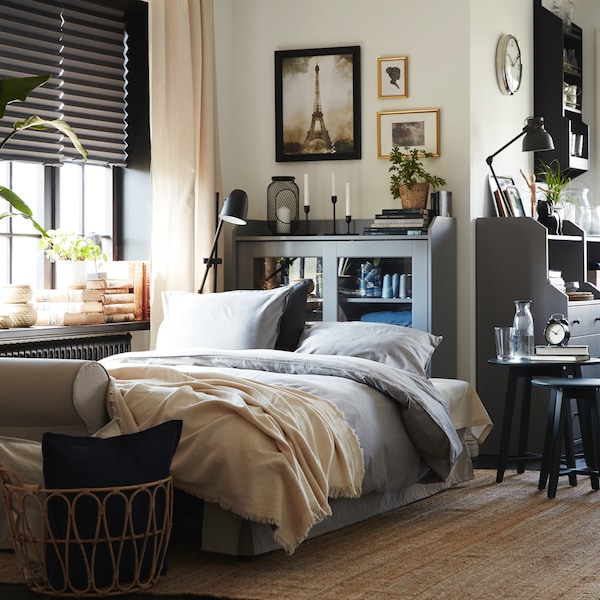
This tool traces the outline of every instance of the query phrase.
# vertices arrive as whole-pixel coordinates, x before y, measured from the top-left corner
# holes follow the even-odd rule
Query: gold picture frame
[[[382,111],[377,113],[378,158],[389,159],[392,148],[396,146],[411,150],[415,148],[431,154],[436,157],[440,155],[440,109],[419,109],[396,111]]]
[[[400,57],[383,57],[378,59],[378,98],[382,99],[393,98],[408,98],[408,59],[405,55]]]

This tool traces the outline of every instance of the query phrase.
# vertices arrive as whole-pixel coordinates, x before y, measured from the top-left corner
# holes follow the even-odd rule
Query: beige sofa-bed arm
[[[104,367],[97,362],[84,360],[29,358],[0,358],[0,435],[36,440],[41,440],[44,431],[50,431],[80,435],[91,435],[107,423],[109,419],[106,408],[106,399],[109,377]]]

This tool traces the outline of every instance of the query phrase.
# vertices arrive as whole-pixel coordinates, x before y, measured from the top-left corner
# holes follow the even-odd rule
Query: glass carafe
[[[515,308],[515,313],[513,321],[514,332],[513,345],[513,354],[516,359],[530,357],[534,352],[534,325],[533,316],[531,312],[532,300],[514,300]]]

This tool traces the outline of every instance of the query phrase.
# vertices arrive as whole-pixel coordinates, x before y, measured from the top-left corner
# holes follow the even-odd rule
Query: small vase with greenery
[[[29,129],[42,131],[51,128],[55,128],[68,137],[73,145],[80,153],[84,161],[87,160],[88,153],[69,124],[62,120],[47,120],[36,115],[32,115],[23,121],[13,123],[12,129],[6,137],[0,141],[0,156],[2,150],[11,138],[21,131]],[[50,74],[36,76],[15,78],[0,79],[0,119],[5,116],[6,106],[10,103],[18,101],[25,101],[29,93],[50,79]],[[12,207],[13,211],[0,213],[0,219],[17,216],[17,215],[30,220],[32,224],[43,236],[47,235],[46,231],[33,217],[33,213],[25,201],[9,188],[0,185],[0,197],[5,199]]]
[[[547,164],[542,161],[540,163],[541,170],[538,172],[538,176],[542,179],[546,187],[538,186],[541,191],[545,192],[547,199],[555,203],[558,201],[561,194],[570,183],[572,179],[562,171],[559,161],[555,159],[551,163]]]
[[[40,239],[39,244],[48,259],[53,262],[60,260],[73,261],[78,261],[95,260],[99,259],[106,260],[106,257],[102,251],[102,248],[89,237],[85,237],[79,234],[56,229],[47,231],[45,236]]]
[[[424,204],[419,208],[425,208],[428,190],[430,185],[434,188],[441,186],[446,185],[445,179],[432,174],[425,170],[422,160],[424,158],[430,158],[434,154],[414,148],[412,149],[406,147],[403,152],[396,146],[391,150],[390,159],[391,164],[388,171],[391,173],[390,182],[390,190],[394,199],[400,198],[404,208],[408,198],[415,187],[419,190],[424,198]]]

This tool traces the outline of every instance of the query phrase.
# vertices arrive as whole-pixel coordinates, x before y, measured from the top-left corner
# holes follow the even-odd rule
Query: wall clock
[[[522,60],[520,48],[517,40],[513,35],[505,34],[500,37],[496,49],[496,73],[499,87],[504,94],[511,95],[516,93],[520,86],[522,78]]]

